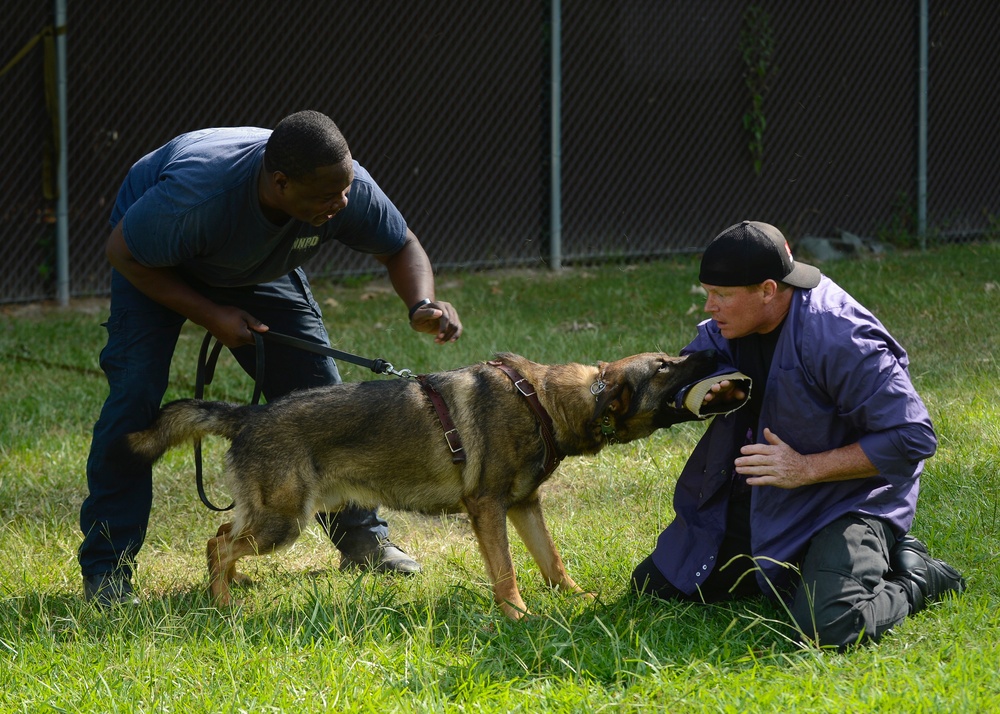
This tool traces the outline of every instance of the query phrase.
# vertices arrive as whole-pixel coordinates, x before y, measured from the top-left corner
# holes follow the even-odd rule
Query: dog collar
[[[601,420],[600,428],[602,436],[610,443],[615,439],[616,430],[612,424],[610,416],[606,413]],[[599,395],[606,389],[607,384],[604,380],[604,370],[601,370],[596,381],[590,386],[590,391],[597,401]]]
[[[604,370],[601,370],[600,374],[595,382],[590,388],[591,393],[595,396],[595,399],[602,393],[607,386],[603,379],[604,375]]]

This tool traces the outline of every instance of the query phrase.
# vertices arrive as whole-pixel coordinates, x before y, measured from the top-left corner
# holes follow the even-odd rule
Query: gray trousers
[[[887,577],[890,567],[890,551],[896,540],[888,525],[879,518],[848,515],[833,522],[814,535],[800,564],[801,582],[791,599],[790,611],[801,638],[823,646],[844,647],[869,640],[875,641],[910,614],[910,604],[904,587]],[[734,567],[716,569],[703,584],[699,593],[688,595],[675,588],[658,570],[649,556],[635,570],[632,576],[632,587],[635,592],[652,595],[663,599],[714,602],[761,594],[751,574],[739,579],[745,569]],[[727,533],[717,562],[724,563],[749,551],[749,533],[734,532]],[[730,520],[739,524],[742,519],[736,517]],[[741,504],[732,502],[731,507],[740,508]]]
[[[791,612],[803,636],[822,645],[846,646],[867,640],[875,641],[909,614],[911,608],[906,591],[902,585],[886,577],[890,567],[890,551],[896,540],[887,524],[879,518],[852,515],[840,518],[818,532],[811,541],[801,564],[802,583],[795,592]]]

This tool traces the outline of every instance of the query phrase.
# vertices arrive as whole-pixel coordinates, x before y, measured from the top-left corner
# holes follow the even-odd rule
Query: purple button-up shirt
[[[786,489],[754,486],[751,509],[751,550],[760,568],[756,578],[767,595],[795,584],[787,565],[799,562],[810,539],[824,526],[849,513],[876,516],[888,522],[898,537],[908,531],[913,521],[923,461],[936,451],[936,437],[926,408],[909,379],[907,354],[876,317],[825,276],[811,291],[797,288],[775,349],[760,413],[758,439],[762,444],[765,426],[800,454],[818,453],[857,442],[880,473],[872,477]],[[652,561],[674,586],[691,595],[718,564],[716,558],[725,531],[728,500],[739,449],[745,442],[750,417],[742,410],[713,420],[680,474],[674,496],[676,519],[660,534]],[[722,337],[714,321],[707,320],[698,326],[698,335],[682,353],[712,348],[737,369],[728,340]]]

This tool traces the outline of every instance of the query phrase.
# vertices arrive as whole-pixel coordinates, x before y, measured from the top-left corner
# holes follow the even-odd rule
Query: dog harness
[[[441,396],[427,380],[428,375],[419,375],[415,378],[421,385],[433,404],[444,431],[444,435],[452,455],[452,461],[456,464],[465,462],[466,458],[463,445],[458,431],[453,422],[446,404]]]
[[[538,399],[536,391],[532,385],[515,369],[498,360],[493,360],[486,363],[501,370],[511,379],[518,392],[524,397],[531,408],[539,424],[540,430],[546,449],[546,457],[543,472],[543,478],[551,474],[557,467],[565,455],[561,453],[557,447],[553,431],[554,427],[551,418]]]
[[[538,422],[541,435],[545,444],[546,456],[543,472],[543,478],[552,473],[564,457],[557,448],[555,440],[553,422],[539,400],[533,386],[515,369],[499,361],[489,361],[488,364],[501,370],[512,380],[516,389],[525,399],[531,408]],[[465,463],[466,457],[460,435],[451,418],[447,405],[442,397],[429,382],[426,375],[416,376],[435,409],[442,426],[447,443],[452,455],[452,463]]]

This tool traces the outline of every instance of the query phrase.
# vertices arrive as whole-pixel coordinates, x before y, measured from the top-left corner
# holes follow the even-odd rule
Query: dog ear
[[[595,418],[599,418],[610,412],[616,415],[627,413],[631,396],[631,390],[625,379],[619,374],[607,374],[607,369],[610,365],[604,362],[599,362],[598,366],[605,386],[602,391],[598,393],[594,412]]]

